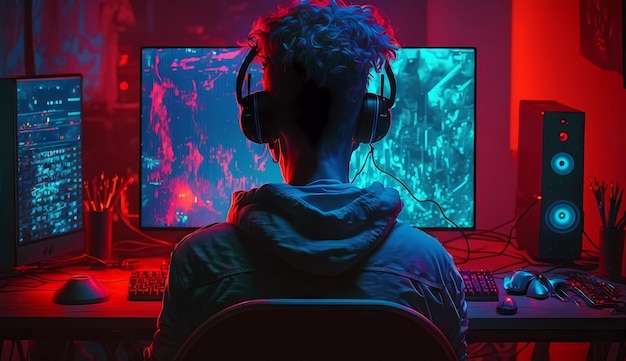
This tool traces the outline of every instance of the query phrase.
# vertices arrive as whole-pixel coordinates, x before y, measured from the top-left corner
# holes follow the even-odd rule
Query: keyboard
[[[499,292],[493,275],[491,272],[482,270],[459,270],[465,285],[465,297],[467,301],[499,301]]]
[[[135,301],[161,301],[165,290],[165,281],[167,277],[167,269],[159,270],[136,270],[131,272],[128,290],[128,300]],[[490,271],[463,270],[459,270],[465,284],[465,295],[467,301],[499,301],[499,292],[493,275]]]
[[[577,295],[581,297],[586,302],[588,306],[600,308],[603,307],[613,307],[622,294],[614,285],[597,276],[581,273],[572,273],[569,277],[568,283]]]
[[[128,300],[133,301],[162,301],[163,296],[165,289],[165,283],[168,273],[167,269],[161,269],[159,270],[135,270],[131,272],[129,281],[128,292]]]

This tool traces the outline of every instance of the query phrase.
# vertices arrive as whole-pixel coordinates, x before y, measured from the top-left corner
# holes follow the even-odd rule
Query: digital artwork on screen
[[[141,226],[149,228],[195,228],[225,220],[233,191],[245,190],[271,182],[283,182],[279,168],[272,160],[267,147],[249,141],[242,134],[239,123],[239,110],[235,95],[236,79],[240,65],[245,57],[247,48],[142,48],[141,103]],[[251,92],[261,90],[262,75],[259,65],[253,63],[249,70],[252,77]]]
[[[392,121],[389,133],[380,141],[374,144],[374,159],[379,167],[401,180],[419,200],[432,200],[439,203],[447,216],[462,228],[470,229],[475,227],[475,48],[401,48],[396,59],[391,64],[397,83],[396,103],[392,109]],[[415,201],[406,189],[391,177],[382,173],[372,165],[369,159],[365,162],[370,148],[363,143],[353,154],[350,166],[352,179],[365,163],[365,169],[355,178],[355,184],[362,186],[378,181],[399,191],[405,207],[398,218],[418,227],[428,229],[442,229],[454,227],[433,203],[423,203]],[[368,91],[380,94],[380,75],[373,74]],[[386,82],[382,89],[388,89]]]
[[[233,191],[250,189],[266,183],[283,181],[277,164],[273,163],[267,147],[248,141],[240,130],[238,105],[235,96],[235,86],[238,70],[246,54],[247,48],[230,47],[224,48],[142,48],[141,131],[141,194],[140,225],[145,228],[195,228],[225,220]],[[374,159],[381,168],[402,180],[420,200],[429,199],[439,202],[448,216],[462,228],[473,228],[475,216],[474,93],[475,48],[402,48],[392,66],[397,82],[397,99],[392,111],[392,126],[386,137],[374,145]],[[376,181],[399,190],[405,206],[400,218],[416,226],[433,230],[453,227],[431,203],[417,203],[398,182],[378,170],[366,159],[369,147],[362,144],[350,160],[351,178],[363,167],[354,182],[361,187]],[[252,77],[250,93],[261,90],[262,73],[258,64],[253,63],[249,70]],[[368,91],[378,93],[380,88],[379,76],[373,76]]]
[[[83,224],[82,134],[81,95],[81,79],[78,75],[69,77],[27,78],[17,80],[17,169],[18,230],[18,243],[21,245],[82,230]]]
[[[3,124],[3,130],[0,134],[0,205],[3,215],[0,219],[0,228],[4,232],[0,242],[0,270],[55,261],[84,252],[85,244],[83,162],[83,89],[81,74],[49,74],[0,78],[0,118]]]

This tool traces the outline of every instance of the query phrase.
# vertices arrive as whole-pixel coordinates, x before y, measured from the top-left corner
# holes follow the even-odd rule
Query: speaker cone
[[[572,203],[568,201],[558,201],[551,205],[548,209],[545,215],[546,224],[553,232],[560,233],[569,233],[577,227],[580,221],[580,213],[577,207]]]
[[[552,157],[551,162],[551,167],[554,172],[560,175],[567,175],[573,170],[574,166],[574,161],[573,157],[569,154],[564,152],[559,152]]]

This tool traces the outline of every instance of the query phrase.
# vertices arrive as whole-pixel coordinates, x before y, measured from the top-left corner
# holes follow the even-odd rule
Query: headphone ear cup
[[[242,99],[241,103],[240,126],[243,133],[250,141],[261,144],[266,143],[271,143],[276,141],[278,137],[277,130],[273,120],[270,94],[266,91],[253,93]]]
[[[355,137],[357,142],[367,144],[376,142],[383,138],[387,133],[390,127],[391,121],[391,113],[388,100],[381,96],[371,93],[366,93],[363,98],[361,109],[358,120],[356,133]]]

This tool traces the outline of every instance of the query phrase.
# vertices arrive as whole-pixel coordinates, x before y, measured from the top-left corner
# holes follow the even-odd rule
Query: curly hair
[[[342,0],[297,0],[292,7],[279,7],[277,11],[264,18],[259,18],[254,22],[248,37],[248,45],[256,48],[265,65],[290,66],[303,71],[308,80],[313,80],[321,86],[328,82],[335,83],[339,82],[354,86],[363,84],[373,66],[379,72],[390,59],[395,59],[398,46],[394,33],[387,19],[383,18],[375,7],[370,5],[345,5]]]

